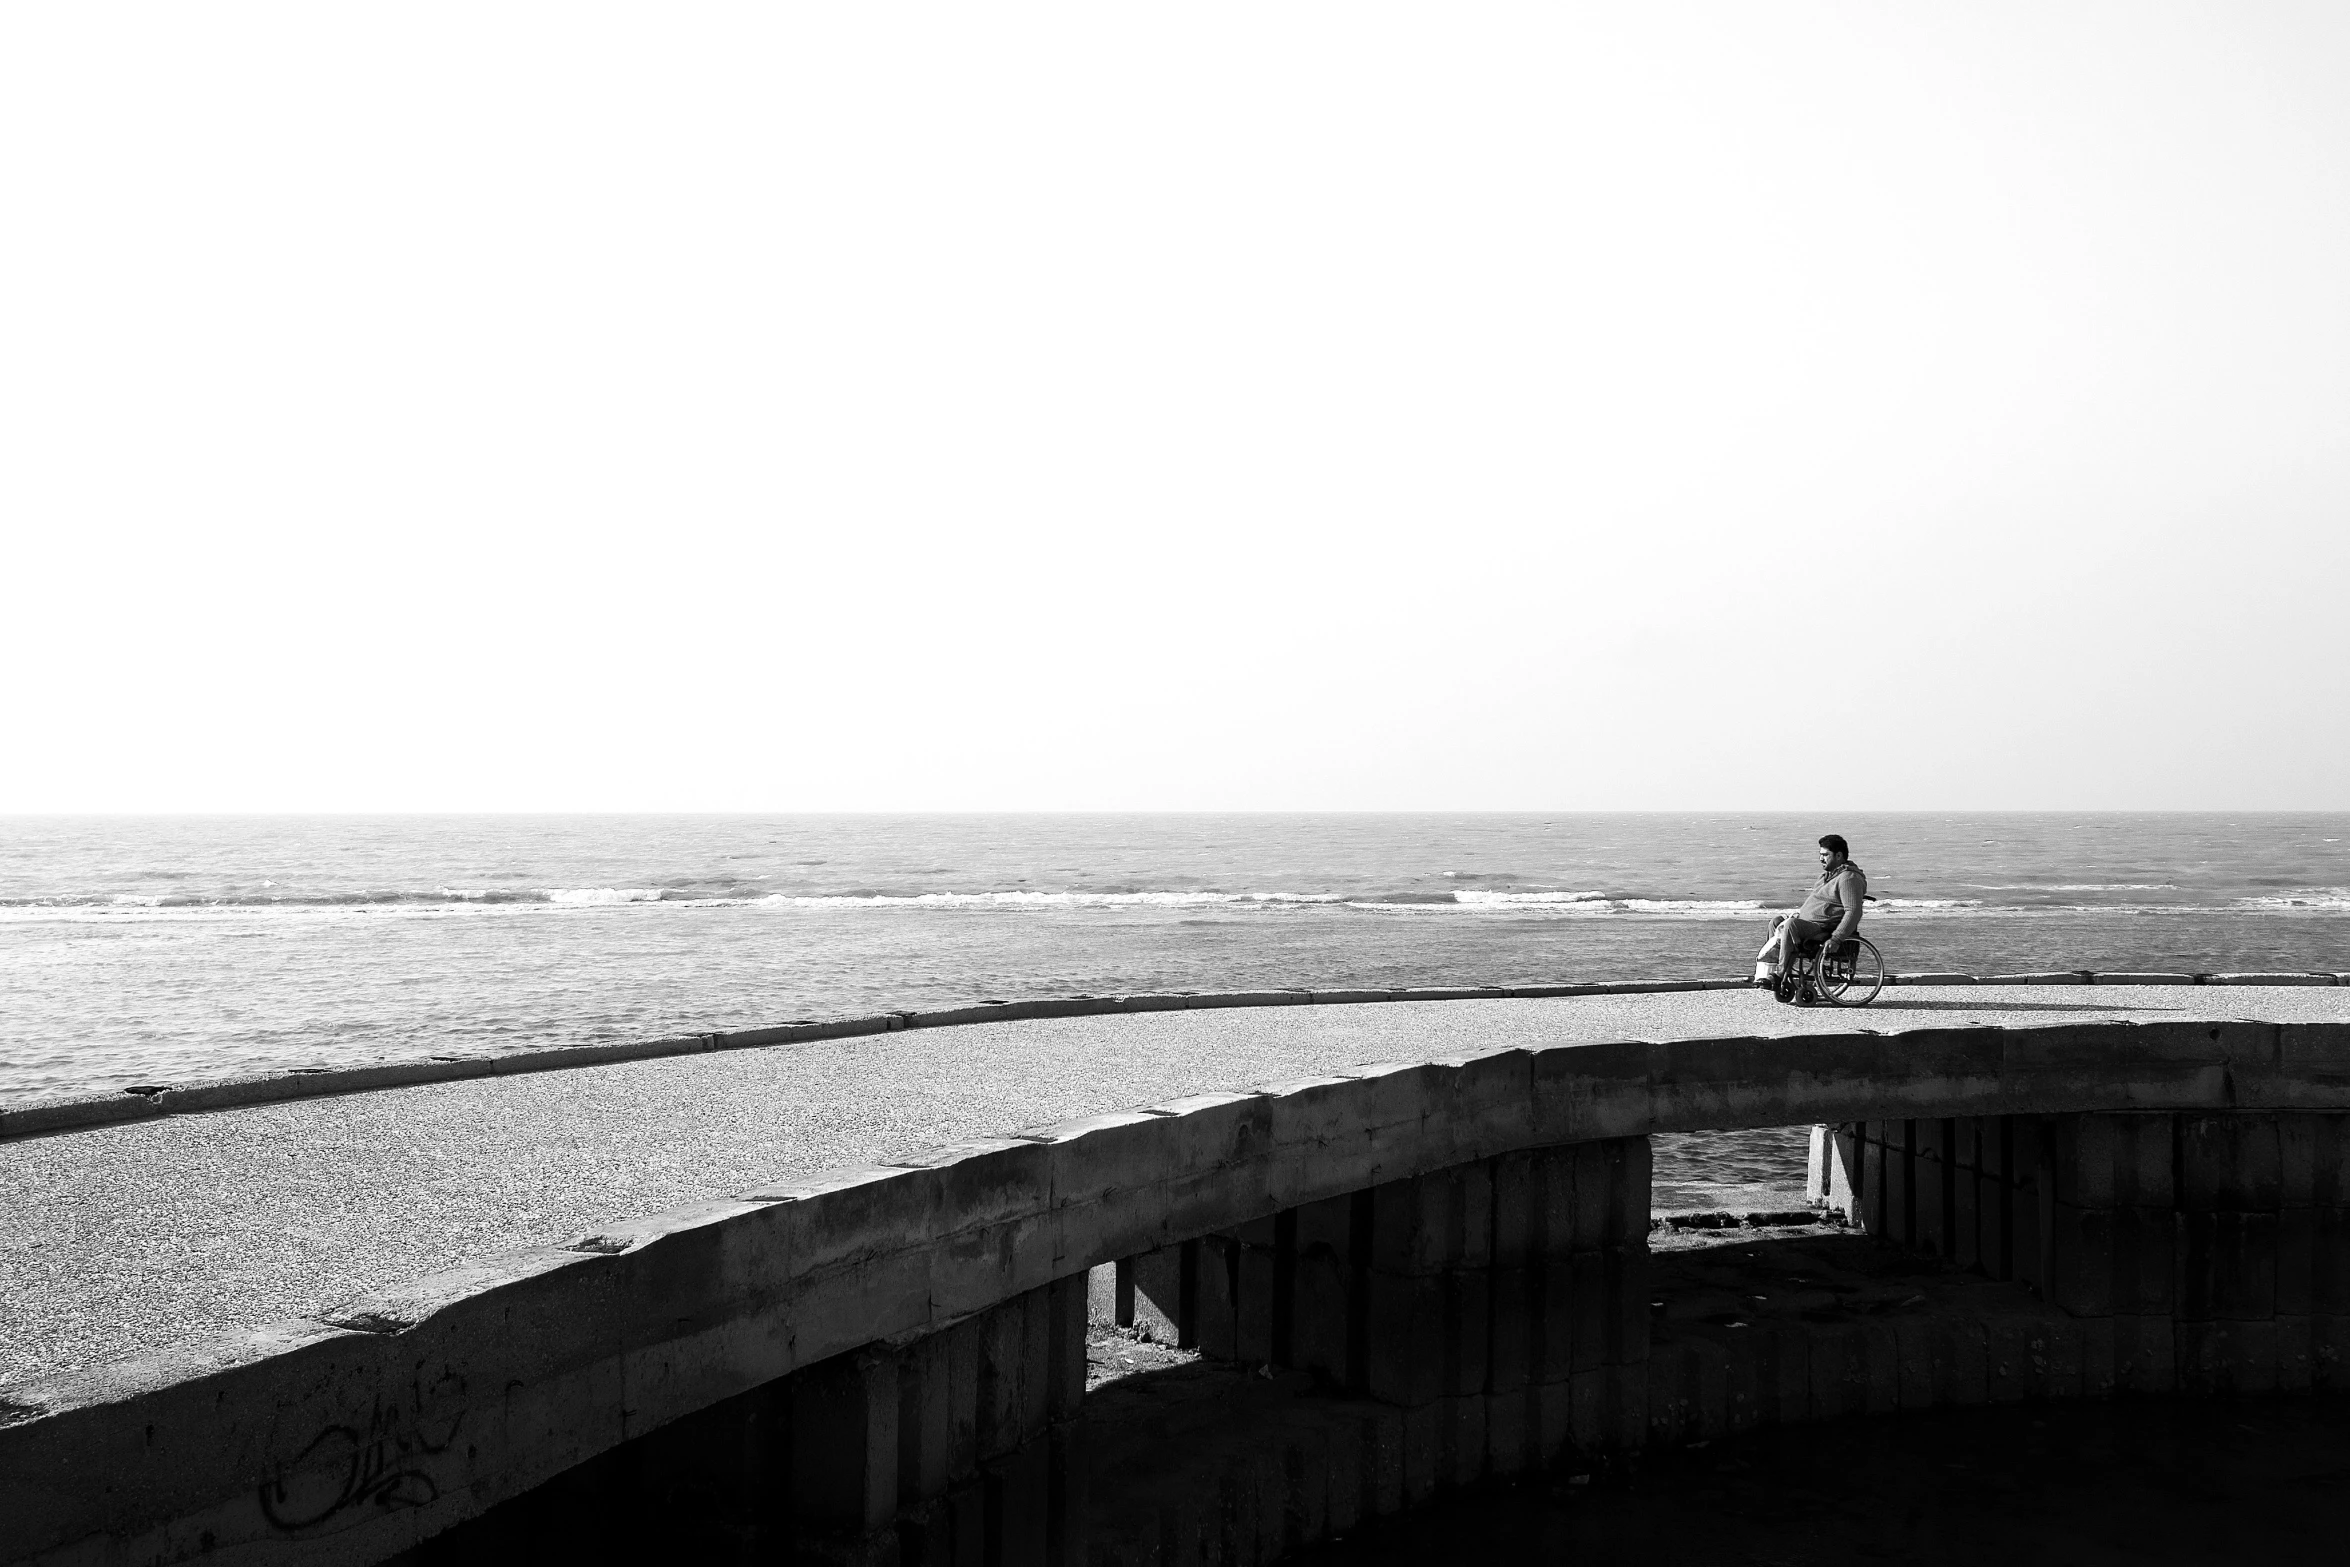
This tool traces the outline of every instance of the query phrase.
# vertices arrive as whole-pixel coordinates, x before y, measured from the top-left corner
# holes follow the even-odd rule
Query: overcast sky
[[[2350,807],[2350,8],[2337,4],[1328,6],[12,6],[0,24],[0,810]]]

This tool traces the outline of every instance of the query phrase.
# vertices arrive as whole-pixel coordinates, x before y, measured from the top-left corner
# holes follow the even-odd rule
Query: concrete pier
[[[1793,1012],[1753,992],[1193,1010],[991,1024],[182,1116],[0,1143],[12,1241],[0,1423],[0,1560],[433,1560],[587,1485],[612,1514],[684,1520],[746,1554],[899,1561],[1145,1560],[1086,1532],[1132,1502],[1090,1465],[1082,1374],[1086,1274],[1107,1268],[1113,1311],[1312,1390],[1280,1417],[1298,1437],[1247,1494],[1284,1498],[1247,1560],[1325,1530],[1334,1507],[1396,1504],[1556,1458],[1678,1440],[1733,1418],[1728,1388],[1756,1386],[1757,1365],[1662,1338],[1648,1280],[1646,1138],[1653,1132],[1821,1123],[1821,1191],[1894,1245],[1979,1270],[2026,1314],[2145,1325],[2168,1220],[2174,1361],[2190,1391],[2324,1383],[2314,1325],[2306,1377],[2277,1370],[2333,1271],[2340,1112],[2350,1112],[2350,990],[2071,985],[1893,992],[1867,1013]],[[1902,1398],[1903,1340],[1858,1333],[1845,1350],[1853,1395],[1805,1396],[1797,1419]],[[306,1237],[225,1290],[199,1254],[141,1245],[204,1228]],[[2150,1149],[2166,1136],[2179,1178],[2158,1189]],[[613,1220],[616,1175],[647,1212]],[[335,1181],[298,1157],[332,1149]],[[54,1245],[62,1266],[13,1265]]]

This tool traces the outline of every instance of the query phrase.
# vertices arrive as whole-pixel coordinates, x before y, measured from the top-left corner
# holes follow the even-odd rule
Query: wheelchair
[[[1803,940],[1773,986],[1774,997],[1781,1003],[1803,1005],[1865,1006],[1877,997],[1884,985],[1885,971],[1881,955],[1870,941],[1855,935],[1829,949],[1821,937]]]

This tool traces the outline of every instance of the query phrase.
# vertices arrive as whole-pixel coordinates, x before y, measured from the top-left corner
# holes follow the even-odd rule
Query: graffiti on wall
[[[283,1534],[313,1529],[361,1507],[381,1512],[428,1505],[441,1495],[429,1463],[454,1445],[465,1415],[461,1406],[429,1422],[416,1417],[424,1407],[450,1408],[455,1398],[418,1396],[416,1411],[385,1406],[379,1398],[364,1428],[335,1424],[321,1430],[258,1491],[261,1509],[270,1526]],[[432,1394],[462,1393],[462,1381],[448,1377]]]

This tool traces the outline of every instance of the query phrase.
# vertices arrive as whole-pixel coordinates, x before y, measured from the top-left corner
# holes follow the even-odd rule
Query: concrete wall
[[[567,1558],[636,1560],[649,1553],[946,1567],[1018,1561],[1152,1567],[1170,1561],[1266,1562],[1434,1495],[1562,1463],[1603,1464],[1643,1447],[1670,1447],[1796,1421],[2169,1389],[2129,1348],[2153,1341],[2033,1297],[2093,1287],[2089,1305],[2114,1303],[2097,1280],[2128,1277],[2168,1290],[2138,1259],[2118,1271],[2027,1263],[2011,1281],[1954,1270],[1966,1247],[1952,1216],[1969,1210],[1955,1180],[1917,1175],[1932,1129],[1884,1123],[1844,1131],[1840,1154],[1860,1182],[1901,1149],[1908,1178],[1878,1179],[1877,1213],[1942,1215],[1906,1232],[1918,1262],[1873,1260],[1856,1272],[1842,1241],[1761,1239],[1654,1260],[1645,1246],[1649,1159],[1643,1138],[1504,1154],[1298,1208],[1095,1270],[1093,1306],[1107,1324],[1194,1346],[1236,1372],[1202,1387],[1153,1386],[1147,1373],[1076,1405],[1082,1311],[1073,1280],[923,1339],[854,1352],[783,1380],[762,1409],[704,1411],[402,1558],[403,1567],[500,1559],[554,1541]],[[2332,1195],[2344,1178],[2345,1116],[2141,1115],[2006,1118],[2022,1125],[2023,1158],[1998,1158],[1980,1213],[2030,1206],[2043,1186],[2060,1208],[2110,1189],[2152,1212],[2160,1194],[2128,1173],[2161,1167],[2177,1134],[2199,1146],[2192,1202],[2260,1199],[2273,1145],[2282,1210]],[[2239,1336],[2209,1346],[2188,1392],[2265,1391],[2260,1346]],[[2204,1269],[2240,1317],[2261,1297],[2262,1270]],[[1977,1153],[2013,1144],[2017,1124],[1972,1126]],[[1997,1225],[2041,1238],[2022,1255],[2062,1258],[2058,1231]],[[582,1516],[606,1522],[575,1539],[564,1526]],[[2312,1383],[2327,1386],[2339,1370],[2320,1356]],[[989,1390],[1027,1385],[1055,1391],[1021,1398]],[[2320,1226],[2311,1228],[2314,1272],[2324,1272]]]
[[[2150,1112],[1872,1121],[1838,1129],[1839,1161],[1850,1169],[1848,1205],[1874,1234],[1994,1278],[2021,1282],[2076,1324],[2090,1381],[2127,1391],[2258,1392],[2344,1386],[2350,1330],[2350,1116],[2319,1112],[2238,1111],[2201,1114]]]
[[[85,1375],[17,1385],[0,1414],[0,1556],[9,1561],[166,1560],[213,1551],[219,1560],[381,1561],[632,1439],[866,1345],[937,1332],[1094,1266],[1212,1235],[1247,1252],[1253,1225],[1287,1211],[1310,1237],[1308,1210],[1357,1192],[1523,1151],[1673,1130],[1910,1119],[1963,1107],[1979,1117],[2088,1111],[2350,1110],[2350,1024],[2153,1023],[1567,1046],[1392,1066],[1107,1115],[691,1206],[558,1247],[521,1250],[348,1303],[321,1317],[276,1324]]]
[[[442,1567],[489,1562],[799,1561],[860,1567],[951,1567],[1020,1561],[1054,1567],[1084,1555],[1070,1532],[1085,1518],[1085,1465],[1069,1434],[1086,1386],[1086,1303],[1082,1279],[1030,1291],[938,1331],[854,1350],[691,1415],[627,1443],[397,1557],[398,1567]]]
[[[1403,1484],[1408,1501],[1493,1473],[1516,1474],[1563,1449],[1577,1420],[1585,1447],[1636,1443],[1639,1422],[1623,1420],[1627,1387],[1645,1358],[1647,1308],[1643,1282],[1649,1203],[1649,1150],[1646,1138],[1623,1138],[1507,1154],[1380,1185],[1274,1215],[1121,1264],[1135,1279],[1131,1320],[1154,1313],[1173,1327],[1178,1342],[1226,1360],[1313,1373],[1319,1384],[1403,1410]]]

